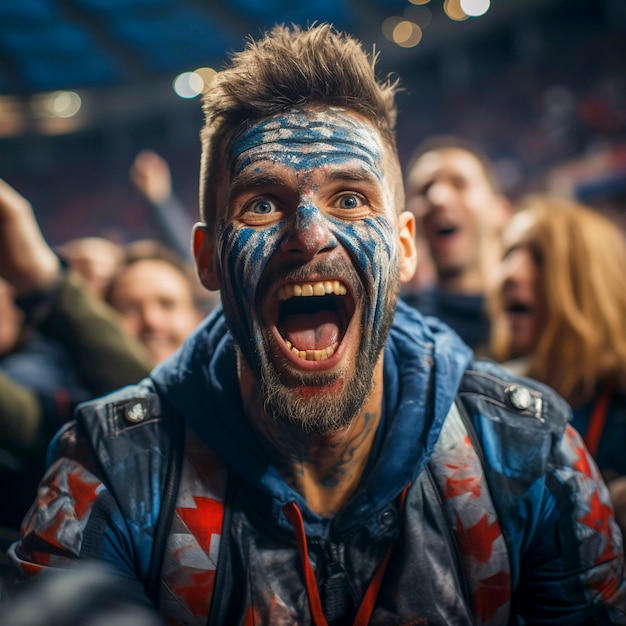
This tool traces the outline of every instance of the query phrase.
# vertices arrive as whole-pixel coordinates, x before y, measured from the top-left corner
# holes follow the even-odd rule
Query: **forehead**
[[[479,179],[486,180],[484,169],[479,159],[470,152],[461,148],[450,147],[432,150],[423,154],[416,162],[412,168],[409,177],[410,182],[418,183],[439,176],[461,177],[473,180]]]
[[[253,163],[265,160],[289,166],[297,170],[304,170],[353,161],[362,168],[372,172],[382,179],[383,172],[383,144],[378,131],[368,122],[345,109],[330,107],[324,110],[294,109],[269,117],[254,124],[238,135],[231,144],[232,167],[231,174],[235,177]]]
[[[190,296],[192,289],[187,277],[177,268],[166,261],[159,259],[145,259],[134,262],[123,269],[115,279],[112,288],[114,295],[118,297],[122,294],[126,296],[143,297],[153,293],[168,294],[175,296]]]
[[[512,216],[502,234],[502,239],[504,247],[510,247],[529,240],[532,238],[533,231],[536,221],[535,216],[528,212],[522,211]]]

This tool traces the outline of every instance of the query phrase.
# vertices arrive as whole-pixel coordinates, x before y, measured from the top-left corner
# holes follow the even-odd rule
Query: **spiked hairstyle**
[[[395,197],[398,213],[404,209],[404,198],[395,137],[396,110],[395,99],[398,81],[379,82],[375,74],[376,54],[367,55],[359,42],[351,36],[337,31],[330,24],[320,24],[304,29],[297,26],[276,26],[258,40],[249,39],[243,51],[234,54],[228,66],[215,77],[204,95],[203,104],[205,123],[201,133],[202,151],[200,179],[200,217],[212,231],[218,211],[215,192],[229,141],[242,129],[255,121],[296,107],[337,106],[356,112],[370,122],[378,131],[390,150],[397,179]]]

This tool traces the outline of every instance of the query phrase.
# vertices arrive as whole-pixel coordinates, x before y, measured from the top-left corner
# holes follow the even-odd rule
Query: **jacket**
[[[105,561],[136,588],[137,598],[151,598],[168,623],[205,624],[488,624],[626,624],[626,594],[621,536],[612,516],[608,492],[576,432],[568,426],[569,410],[564,401],[546,387],[514,375],[489,362],[473,362],[471,351],[446,327],[400,303],[385,351],[383,418],[361,488],[336,518],[326,519],[315,515],[264,456],[244,415],[238,390],[232,341],[221,312],[216,310],[174,357],[154,370],[149,379],[81,407],[76,422],[61,432],[52,449],[51,462],[36,503],[24,522],[22,539],[9,552],[15,566],[24,578],[83,558]]]

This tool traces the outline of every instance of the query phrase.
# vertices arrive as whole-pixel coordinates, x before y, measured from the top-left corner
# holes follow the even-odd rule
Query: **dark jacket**
[[[608,493],[577,434],[567,426],[569,408],[546,387],[517,377],[488,362],[473,362],[470,350],[444,326],[426,325],[418,313],[401,303],[386,347],[383,417],[362,486],[338,516],[330,520],[314,514],[265,457],[244,415],[237,383],[233,345],[221,313],[216,311],[170,360],[156,369],[148,380],[81,407],[76,424],[65,430],[57,441],[54,462],[40,490],[40,500],[23,526],[23,539],[10,551],[14,564],[24,576],[77,559],[105,560],[143,595],[144,589],[170,623],[205,624],[210,609],[212,624],[283,623],[309,625],[322,609],[328,624],[351,624],[358,607],[372,609],[370,624],[515,624],[522,615],[528,624],[626,624],[626,594],[621,536],[611,515]]]
[[[434,285],[425,287],[421,291],[407,294],[403,296],[405,302],[415,308],[424,316],[433,316],[442,321],[459,334],[462,340],[474,350],[481,354],[486,354],[490,335],[490,319],[487,311],[485,298],[483,294],[469,294],[447,291]]]

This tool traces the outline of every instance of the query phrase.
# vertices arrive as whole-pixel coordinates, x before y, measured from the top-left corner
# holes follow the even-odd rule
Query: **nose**
[[[441,206],[447,203],[451,195],[451,186],[444,181],[435,181],[428,189],[425,195],[429,204],[433,206]]]
[[[281,243],[281,251],[311,257],[321,252],[331,250],[336,247],[338,243],[325,218],[316,207],[309,205],[302,205],[297,209],[289,226],[288,231]]]
[[[149,304],[144,304],[138,313],[138,323],[142,332],[152,332],[161,329],[164,325],[165,313],[162,307],[157,304],[151,303]]]

